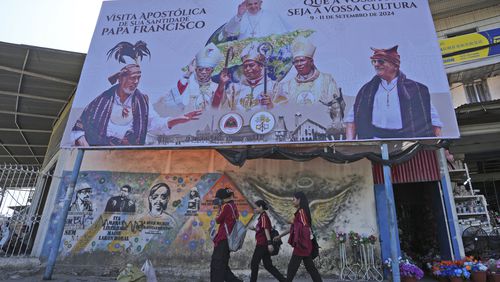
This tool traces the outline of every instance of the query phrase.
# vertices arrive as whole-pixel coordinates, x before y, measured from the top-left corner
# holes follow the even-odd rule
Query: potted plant
[[[465,266],[467,270],[471,272],[471,280],[474,282],[486,282],[487,274],[486,270],[487,271],[488,267],[479,261],[471,259],[472,260],[464,262],[464,266]]]
[[[465,279],[469,279],[470,275],[470,268],[468,271],[468,267],[464,265],[465,260],[459,260],[457,261],[443,261],[435,263],[432,268],[433,269],[433,273],[440,281],[446,279],[447,279],[451,282],[461,282]]]
[[[399,260],[399,267],[401,279],[401,281],[408,282],[414,282],[423,278],[424,274],[422,270],[408,259],[404,259],[400,257]],[[384,261],[384,266],[390,271],[392,271],[392,260],[393,259],[389,258]]]
[[[488,272],[487,281],[490,282],[500,282],[500,259],[496,260],[494,259],[490,259],[488,262]]]

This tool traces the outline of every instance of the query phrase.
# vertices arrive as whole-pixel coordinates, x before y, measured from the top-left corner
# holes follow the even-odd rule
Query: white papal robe
[[[274,34],[283,34],[291,31],[291,27],[276,13],[265,10],[260,10],[256,15],[252,15],[247,12],[240,17],[236,15],[224,26],[223,36],[228,37],[237,37],[239,40],[249,38],[265,37]]]
[[[195,75],[191,75],[189,79],[181,78],[178,82],[177,86],[172,89],[169,94],[171,101],[179,107],[185,112],[188,112],[196,110],[203,110],[207,109],[211,107],[214,95],[219,85],[211,80],[205,83],[199,83]]]

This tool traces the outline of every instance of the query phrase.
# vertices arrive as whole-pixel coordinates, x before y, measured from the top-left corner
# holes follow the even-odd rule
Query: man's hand
[[[201,110],[197,110],[195,111],[189,112],[180,117],[174,118],[168,121],[167,123],[167,127],[170,129],[176,125],[188,122],[192,120],[198,120],[200,115],[202,114]]]
[[[75,141],[76,145],[79,146],[83,146],[88,147],[90,146],[85,137],[85,135],[82,136]]]
[[[231,80],[230,73],[229,75],[228,69],[223,69],[220,74],[220,85],[221,83],[223,87],[227,82],[229,82]]]
[[[237,14],[238,17],[242,17],[243,15],[247,10],[246,1],[244,0],[243,2],[239,4]]]
[[[274,249],[273,245],[268,245],[268,249],[269,253],[271,253],[275,250]]]
[[[184,113],[184,117],[188,120],[186,121],[194,120],[198,120],[200,115],[201,115],[202,111],[201,110],[197,110],[195,111],[189,112],[185,114]]]
[[[189,65],[188,64],[188,69],[184,75],[184,78],[188,79],[196,69],[196,59],[193,59]]]
[[[266,106],[267,106],[268,109],[273,108],[273,104],[270,95],[266,94],[268,93],[263,93],[262,92],[260,101],[261,105]]]

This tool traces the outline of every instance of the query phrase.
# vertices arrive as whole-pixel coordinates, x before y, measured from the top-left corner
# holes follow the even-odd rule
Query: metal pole
[[[442,200],[445,208],[444,211],[444,215],[448,223],[448,227],[449,235],[451,238],[451,242],[452,246],[451,251],[452,259],[459,259],[465,256],[461,234],[460,229],[458,222],[458,218],[456,212],[456,208],[453,196],[453,186],[449,174],[447,161],[445,153],[445,149],[441,148],[437,153],[439,163],[441,178],[440,185],[442,192],[443,196]]]
[[[395,203],[392,184],[391,169],[390,165],[383,165],[384,184],[388,215],[389,226],[390,244],[391,255],[392,263],[392,277],[394,282],[400,282],[399,260],[398,255],[398,245],[397,238],[398,230]],[[382,157],[385,160],[389,160],[389,152],[387,143],[383,143],[381,147]]]
[[[55,240],[52,245],[47,263],[47,265],[43,276],[43,280],[51,280],[53,271],[56,261],[58,254],[58,252],[62,237],[66,220],[73,195],[84,154],[84,149],[78,149],[78,153],[75,161],[69,185],[66,191],[65,197],[63,205],[56,228],[55,236]]]

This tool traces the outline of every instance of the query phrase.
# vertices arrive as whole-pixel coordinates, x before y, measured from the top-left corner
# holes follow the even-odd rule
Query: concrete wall
[[[365,160],[350,164],[338,165],[319,159],[306,162],[261,159],[248,161],[241,168],[232,165],[214,150],[147,151],[86,151],[77,186],[88,183],[92,190],[87,205],[82,205],[80,210],[73,206],[66,222],[65,233],[59,249],[63,264],[83,264],[95,267],[115,265],[122,266],[125,261],[142,261],[146,258],[152,258],[154,265],[174,268],[178,270],[208,268],[213,245],[207,232],[217,212],[211,204],[216,189],[229,186],[235,191],[236,200],[243,222],[253,224],[253,201],[263,198],[273,206],[269,213],[273,223],[280,232],[289,228],[288,222],[294,211],[291,202],[293,192],[301,190],[308,195],[316,229],[320,239],[323,267],[322,272],[338,271],[338,267],[331,268],[338,260],[338,244],[332,239],[333,231],[355,231],[365,236],[374,235],[378,237],[371,166],[370,162]],[[40,253],[42,258],[46,257],[53,241],[54,228],[56,224],[75,155],[66,151],[56,170],[59,181],[54,181],[48,199],[54,209],[44,221],[49,223]],[[150,209],[150,192],[153,185],[160,182],[168,184],[171,192],[166,209],[156,216]],[[255,244],[253,232],[249,230],[243,250],[232,255],[232,267],[246,270]],[[135,211],[114,208],[109,208],[109,202],[118,201],[119,188],[126,184],[132,187],[127,205],[134,206]],[[286,268],[292,249],[285,243],[282,251],[274,260],[282,269]],[[199,207],[194,199],[199,196]],[[72,201],[78,202],[75,194]]]
[[[500,99],[500,76],[495,76],[487,79],[487,82],[490,93],[492,100],[499,99]]]
[[[455,83],[451,85],[450,89],[452,100],[452,101],[454,108],[456,108],[460,106],[468,103],[467,98],[465,92],[465,88],[463,84],[461,83]]]
[[[450,86],[451,94],[453,105],[456,108],[460,106],[468,103],[464,85],[460,83],[456,83]],[[500,99],[500,76],[493,76],[495,77],[490,77],[486,79],[487,84],[490,95],[492,100]]]
[[[440,39],[446,38],[446,35],[452,33],[477,27],[478,31],[482,31],[498,27],[498,23],[500,18],[500,3],[499,5],[482,9],[476,10],[471,12],[453,16],[437,20],[434,21],[435,26],[437,34]]]

